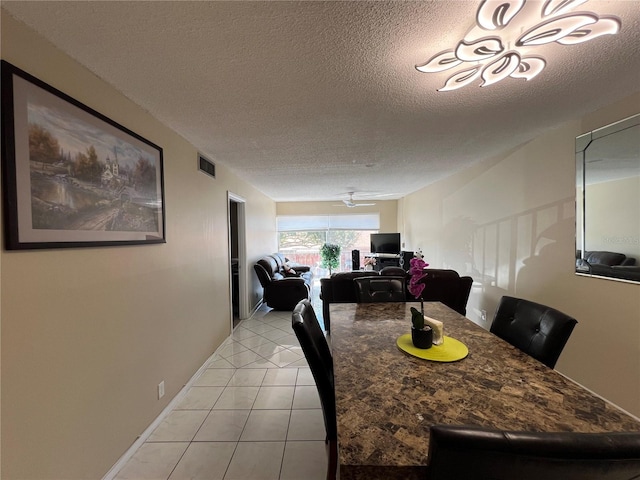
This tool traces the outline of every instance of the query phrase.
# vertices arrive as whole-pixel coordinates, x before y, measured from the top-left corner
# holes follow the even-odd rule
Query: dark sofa
[[[261,257],[254,265],[254,269],[263,288],[263,300],[267,305],[275,310],[292,310],[300,300],[311,298],[311,290],[313,274],[309,266],[289,262],[284,255],[277,253]]]
[[[351,272],[342,272],[334,273],[329,277],[320,279],[321,290],[320,295],[322,302],[323,318],[326,331],[330,333],[330,318],[329,305],[332,303],[356,303],[356,287],[353,279],[363,277],[378,276],[380,272],[374,271],[353,271]]]
[[[439,301],[461,314],[466,316],[466,305],[468,301],[473,279],[467,276],[460,277],[458,273],[453,270],[427,268],[427,275],[422,281],[425,285],[422,295],[424,301]],[[358,271],[334,273],[329,278],[320,278],[321,290],[320,296],[323,307],[323,318],[326,331],[330,333],[330,303],[357,303],[355,278],[380,275],[402,276],[403,275],[408,277],[404,270],[399,267],[385,267],[380,272],[372,271]],[[406,295],[407,301],[413,301],[414,297],[407,290]]]
[[[635,258],[628,257],[624,254],[620,253],[605,251],[585,251],[584,259],[590,264],[592,265],[596,264],[606,266],[635,266]]]
[[[609,277],[636,281],[640,281],[640,266],[636,266],[636,259],[632,257],[628,257],[624,254],[615,252],[603,251],[585,251],[584,258],[581,258],[581,251],[576,251],[576,270],[580,272]]]

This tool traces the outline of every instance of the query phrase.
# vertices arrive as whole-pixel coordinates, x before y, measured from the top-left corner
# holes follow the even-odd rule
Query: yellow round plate
[[[420,349],[415,347],[412,342],[411,334],[404,334],[397,338],[397,345],[400,349],[413,356],[424,359],[439,362],[454,362],[465,358],[468,354],[468,347],[461,342],[451,337],[445,336],[442,345],[434,345],[428,349]]]

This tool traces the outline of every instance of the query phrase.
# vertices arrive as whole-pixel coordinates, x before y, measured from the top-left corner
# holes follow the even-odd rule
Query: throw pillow
[[[297,272],[293,269],[292,269],[288,263],[285,263],[283,266],[284,271],[286,276],[297,276]]]

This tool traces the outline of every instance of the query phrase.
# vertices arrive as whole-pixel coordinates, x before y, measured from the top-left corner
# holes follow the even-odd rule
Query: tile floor
[[[166,417],[115,476],[115,480],[216,480],[319,480],[325,478],[327,462],[324,440],[325,430],[321,407],[314,381],[299,344],[291,328],[291,312],[277,312],[262,306],[250,319],[243,320],[233,333],[213,355],[206,368],[195,381],[184,397]]]

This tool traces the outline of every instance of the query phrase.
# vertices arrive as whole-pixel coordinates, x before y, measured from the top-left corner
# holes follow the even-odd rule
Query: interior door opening
[[[230,299],[231,309],[232,329],[236,327],[242,319],[247,316],[246,295],[246,270],[245,217],[245,201],[240,197],[229,192],[228,197],[229,241],[230,289]]]

